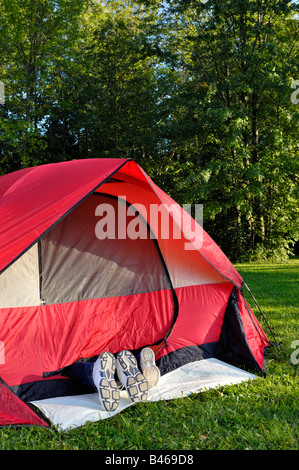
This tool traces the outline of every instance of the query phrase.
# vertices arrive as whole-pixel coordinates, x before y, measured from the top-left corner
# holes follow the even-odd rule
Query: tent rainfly
[[[63,374],[64,368],[81,359],[88,360],[106,350],[115,353],[124,349],[135,351],[145,346],[153,347],[162,376],[186,364],[210,358],[264,372],[265,352],[270,343],[244,297],[242,277],[217,245],[189,214],[158,187],[138,164],[131,160],[115,159],[84,159],[27,168],[2,176],[0,184],[0,425],[50,425],[49,420],[31,405],[33,401],[54,397],[74,396],[82,393],[82,387]]]

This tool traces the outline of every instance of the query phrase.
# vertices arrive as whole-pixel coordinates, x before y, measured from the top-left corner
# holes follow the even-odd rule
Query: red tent
[[[195,223],[188,213],[163,192],[134,161],[115,159],[85,159],[23,169],[0,178],[0,357],[1,397],[4,389],[8,399],[0,401],[0,424],[48,424],[31,410],[26,403],[41,398],[79,393],[78,389],[63,373],[63,369],[78,360],[94,357],[105,350],[115,353],[123,349],[137,350],[147,345],[155,347],[157,363],[162,375],[189,362],[211,357],[263,371],[265,350],[270,343],[242,294],[243,279],[214,241]],[[9,399],[17,403],[8,415],[6,410]]]

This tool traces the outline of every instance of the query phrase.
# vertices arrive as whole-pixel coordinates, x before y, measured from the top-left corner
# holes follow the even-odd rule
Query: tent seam
[[[50,226],[38,237],[24,250],[7,265],[0,271],[0,275],[7,269],[16,261],[21,257],[37,242],[41,239],[42,239],[45,234],[52,229],[62,220],[73,210],[89,196],[94,192],[103,184],[122,168],[123,166],[133,160],[129,159],[124,162],[114,171],[105,178],[105,179],[89,192],[66,212]]]

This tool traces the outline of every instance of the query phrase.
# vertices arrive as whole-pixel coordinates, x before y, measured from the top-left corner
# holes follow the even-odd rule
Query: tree
[[[93,2],[90,8],[81,19],[81,27],[82,40],[73,51],[73,60],[64,71],[59,92],[61,96],[59,102],[53,108],[48,120],[47,139],[51,142],[49,150],[53,155],[58,154],[60,159],[75,154],[77,158],[94,157],[118,157],[133,158],[140,162],[150,159],[156,145],[156,124],[157,80],[153,65],[157,52],[151,45],[148,39],[149,32],[153,26],[154,15],[152,9],[147,9],[133,3],[112,1],[104,3]],[[66,152],[62,153],[66,141],[70,143]]]
[[[56,80],[56,71],[60,64],[67,60],[71,60],[70,53],[71,45],[77,31],[78,18],[86,4],[86,0],[0,0],[1,16],[0,42],[3,53],[3,58],[1,66],[1,78],[5,84],[6,96],[5,105],[1,107],[0,157],[7,172],[25,166],[31,165],[45,161],[42,156],[47,146],[44,134],[44,124],[55,98],[53,94],[53,84]]]
[[[189,177],[185,182],[185,195],[190,200],[204,203],[205,226],[226,252],[234,260],[254,256],[258,253],[267,256],[286,253],[291,242],[299,238],[298,228],[298,108],[292,106],[290,99],[291,83],[298,71],[298,19],[295,15],[296,7],[286,1],[241,0],[233,1],[209,0],[205,2],[191,1],[169,2],[168,13],[186,33],[185,49],[180,58],[180,68],[185,77],[179,92],[173,96],[173,128],[185,130],[173,144],[181,162],[189,161]],[[171,45],[176,44],[177,36],[174,32]],[[174,64],[178,68],[178,58],[174,55]]]

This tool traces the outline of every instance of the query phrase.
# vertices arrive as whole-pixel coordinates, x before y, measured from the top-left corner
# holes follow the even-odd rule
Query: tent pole
[[[39,239],[37,243],[38,249],[38,262],[39,280],[39,293],[40,305],[44,305],[45,301],[43,300],[41,296],[42,292],[42,253],[41,242]]]

